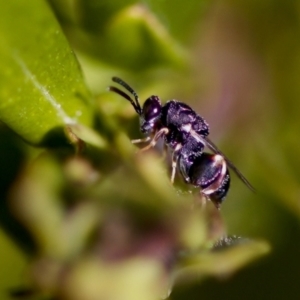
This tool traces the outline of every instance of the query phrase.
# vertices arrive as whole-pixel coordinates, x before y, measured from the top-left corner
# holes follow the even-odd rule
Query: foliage
[[[0,57],[1,181],[1,255],[4,267],[0,274],[2,299],[9,298],[9,289],[14,297],[40,299],[157,299],[167,297],[176,299],[221,298],[258,298],[268,299],[276,295],[292,298],[298,291],[296,274],[289,271],[296,268],[299,229],[297,128],[299,128],[298,108],[299,46],[299,4],[280,1],[273,2],[203,1],[153,1],[32,0],[0,1]],[[170,186],[168,166],[159,151],[137,152],[129,139],[140,136],[136,114],[127,102],[106,90],[113,75],[121,77],[134,86],[142,100],[154,91],[164,99],[177,98],[191,104],[211,124],[211,136],[243,171],[258,190],[254,195],[235,179],[221,213],[209,203],[203,207],[198,189],[191,192],[178,175],[175,186]],[[266,240],[273,244],[273,254],[256,265],[250,263],[270,251],[270,247]],[[9,261],[16,263],[6,276]],[[227,279],[223,284],[208,278]],[[252,287],[261,284],[262,290]],[[277,277],[280,273],[287,281]]]

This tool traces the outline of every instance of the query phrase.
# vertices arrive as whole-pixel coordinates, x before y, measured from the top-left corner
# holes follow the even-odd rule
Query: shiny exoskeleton
[[[255,190],[247,180],[225,155],[208,139],[209,129],[208,123],[190,107],[186,104],[175,100],[171,100],[162,105],[159,97],[152,95],[144,102],[143,107],[140,106],[138,95],[129,85],[119,78],[113,76],[112,80],[125,88],[130,93],[134,96],[134,99],[117,87],[111,86],[108,89],[120,95],[130,102],[140,118],[140,131],[145,134],[147,138],[134,140],[131,142],[136,143],[150,142],[141,150],[146,150],[154,146],[160,138],[164,138],[165,143],[171,151],[172,155],[172,170],[171,181],[174,182],[177,166],[179,166],[179,170],[185,181],[194,186],[200,188],[201,193],[212,201],[219,208],[226,196],[230,185],[230,177],[228,167],[230,167],[245,184],[252,190]],[[204,152],[205,147],[211,150],[213,154]]]

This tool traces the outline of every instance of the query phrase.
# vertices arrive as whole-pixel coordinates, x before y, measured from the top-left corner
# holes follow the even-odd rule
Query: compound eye
[[[156,96],[152,96],[146,100],[143,106],[143,114],[145,121],[150,121],[156,119],[160,116],[161,110],[161,104],[159,98]]]

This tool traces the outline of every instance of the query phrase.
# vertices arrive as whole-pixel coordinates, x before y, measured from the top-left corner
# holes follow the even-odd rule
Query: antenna
[[[112,81],[113,81],[121,85],[122,86],[129,92],[134,96],[135,102],[126,94],[122,91],[117,88],[113,87],[109,87],[109,90],[113,91],[117,93],[129,101],[130,101],[136,111],[140,116],[142,112],[142,110],[139,102],[139,98],[136,92],[125,82],[121,79],[117,77],[112,77]]]

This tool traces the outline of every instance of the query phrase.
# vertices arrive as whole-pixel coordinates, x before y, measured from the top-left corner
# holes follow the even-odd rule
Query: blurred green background
[[[216,279],[208,277],[204,281],[175,286],[170,299],[295,299],[299,298],[300,256],[300,187],[299,180],[300,172],[299,145],[300,111],[300,2],[279,0],[269,1],[213,1],[176,1],[164,0],[124,1],[89,0],[9,1],[0,0],[0,117],[2,121],[0,146],[1,174],[1,221],[3,228],[0,233],[1,253],[0,289],[1,299],[9,299],[8,290],[27,283],[26,274],[31,251],[36,241],[27,242],[32,239],[14,215],[10,202],[11,187],[20,176],[20,170],[43,151],[28,145],[52,148],[69,147],[73,138],[65,137],[64,126],[75,122],[96,128],[103,140],[86,139],[92,153],[95,146],[105,156],[97,158],[103,176],[108,176],[107,169],[116,168],[127,155],[127,140],[139,137],[137,118],[129,103],[107,92],[112,76],[119,76],[134,87],[142,100],[152,94],[159,95],[163,100],[176,99],[188,103],[210,124],[210,137],[235,164],[256,188],[258,193],[252,193],[233,175],[232,186],[221,212],[228,233],[255,239],[264,239],[270,243],[272,250],[270,254],[232,275]],[[108,145],[115,147],[117,154]]]

